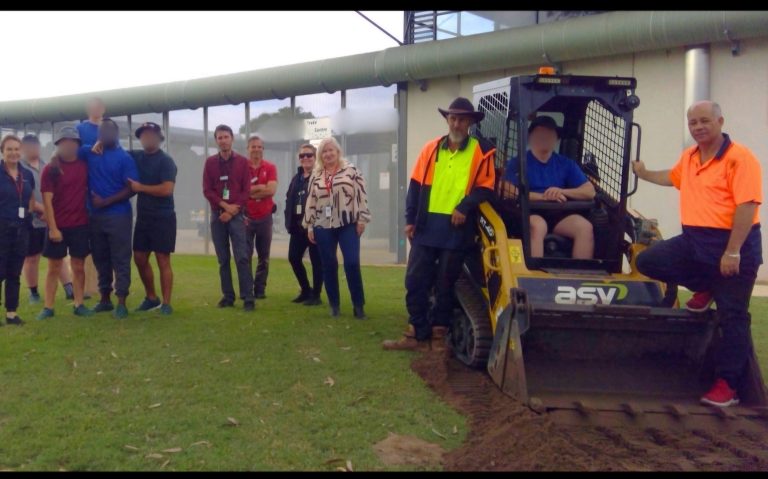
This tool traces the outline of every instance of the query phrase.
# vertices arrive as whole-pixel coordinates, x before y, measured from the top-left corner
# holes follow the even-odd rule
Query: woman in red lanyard
[[[0,142],[0,151],[2,158],[0,173],[0,283],[5,283],[6,324],[19,325],[24,324],[16,312],[19,300],[20,277],[28,247],[29,231],[31,227],[30,214],[35,202],[32,196],[34,185],[34,180],[31,172],[20,166],[21,150],[21,140],[13,135],[7,135]]]
[[[337,317],[340,313],[337,250],[339,246],[344,259],[344,269],[352,300],[354,317],[365,320],[363,284],[360,269],[360,237],[371,218],[368,206],[365,182],[359,171],[344,159],[339,143],[332,137],[321,141],[317,150],[317,158],[310,184],[303,224],[307,228],[309,240],[317,245],[320,253],[324,282],[332,316]]]

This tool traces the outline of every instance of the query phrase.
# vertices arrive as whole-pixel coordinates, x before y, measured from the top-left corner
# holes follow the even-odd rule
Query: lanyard
[[[224,159],[219,152],[219,170],[220,176],[226,176],[228,180],[225,180],[225,188],[227,188],[229,183],[229,178],[231,167],[231,160],[233,160],[234,152],[232,152],[229,159]]]
[[[328,174],[324,175],[325,177],[325,185],[329,196],[331,196],[333,183],[333,179],[338,172],[338,166],[337,166],[332,174],[328,175]]]

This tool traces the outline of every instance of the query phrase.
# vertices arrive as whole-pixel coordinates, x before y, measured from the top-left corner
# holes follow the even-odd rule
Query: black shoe
[[[354,306],[353,309],[353,314],[356,319],[362,320],[367,319],[367,316],[366,316],[362,306]]]
[[[217,307],[220,308],[232,307],[234,306],[234,302],[225,298],[223,298],[218,302]]]
[[[266,296],[264,292],[254,292],[254,299],[266,299]]]
[[[19,326],[24,324],[24,321],[18,316],[16,316],[13,318],[6,317],[6,323],[9,325],[19,325]]]
[[[294,303],[304,303],[311,298],[311,293],[308,291],[301,291],[299,295],[291,301]]]
[[[322,303],[322,299],[321,301],[320,297],[311,296],[302,303],[306,306],[312,306],[321,305]]]
[[[340,315],[340,308],[337,306],[332,306],[331,309],[331,316],[334,317],[339,317]]]
[[[248,312],[256,310],[255,309],[255,302],[253,301],[245,301],[243,307],[244,311],[248,311]]]

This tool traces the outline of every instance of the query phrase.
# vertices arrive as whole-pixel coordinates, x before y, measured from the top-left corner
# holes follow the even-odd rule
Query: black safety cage
[[[486,94],[476,91],[476,107],[485,113],[485,119],[474,127],[473,133],[489,140],[496,145],[497,191],[501,210],[510,230],[520,231],[523,240],[526,265],[532,269],[600,270],[620,273],[625,246],[622,241],[626,230],[626,198],[635,192],[637,179],[630,169],[633,130],[637,129],[636,150],[639,155],[640,127],[633,122],[633,111],[640,103],[634,92],[637,84],[635,78],[558,75],[529,75],[509,78],[509,83],[502,87],[490,88]],[[562,128],[558,152],[576,161],[599,192],[593,205],[607,214],[606,220],[595,226],[595,260],[577,260],[569,258],[530,258],[529,214],[531,209],[525,161],[519,161],[520,194],[511,196],[500,186],[508,160],[527,150],[527,129],[530,121],[540,115],[551,115]],[[630,176],[635,179],[630,191]]]

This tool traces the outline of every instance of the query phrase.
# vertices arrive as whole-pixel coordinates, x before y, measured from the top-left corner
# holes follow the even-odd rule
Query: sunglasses
[[[298,155],[300,159],[308,158],[312,158],[316,155],[313,153],[302,153]]]

